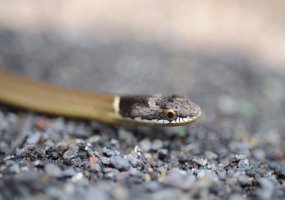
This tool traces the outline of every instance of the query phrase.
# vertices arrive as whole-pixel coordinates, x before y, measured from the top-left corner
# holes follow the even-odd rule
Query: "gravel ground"
[[[250,198],[265,199],[285,199],[285,147],[283,143],[285,136],[284,114],[285,104],[285,73],[270,70],[268,64],[251,60],[249,55],[245,55],[237,50],[221,49],[215,53],[199,52],[184,52],[174,53],[161,47],[143,44],[137,41],[120,41],[114,44],[103,44],[93,39],[91,44],[85,41],[78,45],[57,35],[20,33],[0,31],[0,64],[8,69],[50,81],[82,88],[94,88],[100,91],[133,93],[162,91],[164,93],[182,92],[190,96],[203,110],[204,114],[200,121],[190,126],[174,128],[111,127],[89,121],[80,121],[31,113],[0,105],[0,199],[130,199],[246,199]],[[87,80],[94,75],[98,76],[99,81],[79,82],[74,76],[81,77]],[[116,77],[111,69],[116,66]],[[125,71],[134,65],[133,71]],[[159,75],[153,72],[164,71]],[[75,66],[84,66],[80,70]],[[149,87],[153,83],[158,87]],[[135,77],[128,77],[129,73]],[[69,70],[74,73],[68,74]]]

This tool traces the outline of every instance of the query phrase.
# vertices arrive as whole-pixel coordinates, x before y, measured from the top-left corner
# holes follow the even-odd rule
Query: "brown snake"
[[[182,96],[173,95],[169,96],[157,95],[143,95],[131,96],[109,95],[93,92],[83,91],[66,88],[24,78],[18,75],[11,74],[0,70],[0,102],[23,109],[54,115],[85,119],[94,119],[101,122],[109,124],[126,124],[143,125],[174,126],[187,125],[197,120],[201,114],[201,109],[189,99]]]

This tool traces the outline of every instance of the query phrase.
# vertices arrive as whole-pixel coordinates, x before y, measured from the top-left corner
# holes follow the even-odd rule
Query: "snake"
[[[91,91],[87,91],[65,87],[37,80],[26,78],[20,75],[5,71],[0,70],[0,103],[22,109],[49,115],[54,115],[73,118],[94,120],[111,125],[119,125],[126,124],[146,126],[178,126],[191,124],[201,116],[201,110],[199,106],[193,103],[190,99],[180,95],[163,95],[159,94],[151,95],[116,95]]]

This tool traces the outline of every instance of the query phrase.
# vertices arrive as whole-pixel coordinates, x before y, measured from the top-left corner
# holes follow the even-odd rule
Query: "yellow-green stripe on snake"
[[[197,120],[201,114],[200,108],[189,99],[181,96],[173,95],[169,96],[157,95],[139,95],[133,96],[109,95],[93,92],[77,90],[53,85],[38,81],[27,79],[21,76],[2,71],[0,71],[0,102],[12,106],[41,113],[84,119],[93,119],[105,123],[113,125],[118,124],[151,125],[166,126],[176,126],[189,124]]]

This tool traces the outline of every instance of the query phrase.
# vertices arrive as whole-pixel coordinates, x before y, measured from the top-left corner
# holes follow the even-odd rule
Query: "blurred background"
[[[147,1],[139,0],[113,1],[87,0],[83,2],[74,0],[48,1],[40,1],[36,0],[20,1],[0,0],[0,68],[21,73],[30,77],[72,87],[111,93],[131,94],[146,93],[163,93],[168,94],[177,93],[189,96],[193,101],[201,106],[204,112],[204,118],[199,122],[211,127],[215,127],[223,133],[229,133],[233,127],[242,131],[270,135],[274,132],[278,132],[276,141],[280,141],[279,133],[285,131],[283,123],[285,102],[284,98],[285,28],[285,2],[278,0],[268,1],[262,0],[240,1],[235,0],[173,1],[165,0]]]

